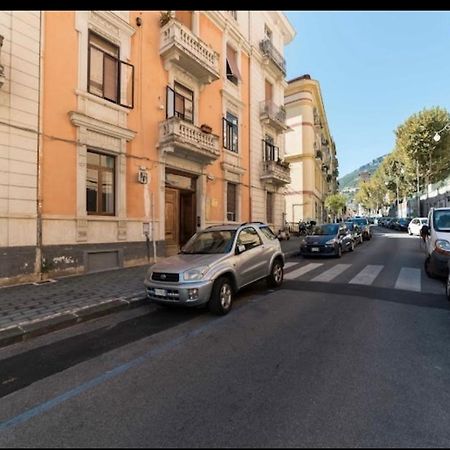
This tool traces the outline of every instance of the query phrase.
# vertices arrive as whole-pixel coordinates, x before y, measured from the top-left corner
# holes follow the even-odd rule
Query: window
[[[279,147],[275,146],[274,143],[274,139],[270,135],[266,135],[264,140],[262,140],[263,146],[263,160],[266,161],[278,161],[279,157]]]
[[[238,68],[237,59],[237,52],[229,45],[227,45],[226,64],[226,75],[227,79],[235,84],[238,84],[238,81],[242,79]]]
[[[273,240],[277,239],[277,237],[270,227],[268,226],[262,226],[261,225],[260,230],[268,239]]]
[[[89,34],[88,59],[88,92],[125,107],[133,108],[134,86],[134,66],[119,60],[119,48],[115,45],[95,34],[91,32]]]
[[[114,215],[115,211],[115,157],[87,150],[87,170],[86,193],[87,214],[108,215]]]
[[[267,219],[266,219],[268,223],[273,223],[273,193],[269,192],[267,192],[266,201],[266,211]]]
[[[227,112],[226,116],[223,120],[223,146],[227,149],[237,153],[238,151],[238,118],[231,113]]]
[[[244,245],[246,250],[251,249],[260,245],[262,245],[262,241],[257,232],[254,228],[250,227],[244,229],[239,233],[237,241],[237,245]]]
[[[176,82],[174,84],[174,89],[167,87],[167,91],[166,118],[174,117],[175,116],[189,122],[193,123],[194,119],[194,92]]]
[[[227,220],[232,221],[236,221],[237,219],[237,185],[233,183],[227,183]]]

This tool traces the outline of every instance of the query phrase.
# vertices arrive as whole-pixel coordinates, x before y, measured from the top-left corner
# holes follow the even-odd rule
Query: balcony
[[[274,103],[270,100],[267,100],[260,102],[260,120],[264,123],[271,126],[280,132],[286,131],[289,128],[286,124],[286,111],[284,106],[279,106]]]
[[[286,77],[286,62],[284,58],[280,52],[274,47],[272,41],[269,39],[265,39],[260,42],[260,49],[262,52],[265,59],[269,62],[279,71]]]
[[[217,135],[204,131],[193,124],[178,117],[173,117],[164,121],[160,124],[159,141],[159,147],[162,152],[171,152],[175,155],[182,158],[193,160],[201,164],[210,164],[220,157],[219,142],[219,138]]]
[[[170,63],[174,63],[194,76],[203,83],[210,83],[220,78],[219,60],[218,55],[212,48],[195,35],[186,27],[175,20],[171,20],[161,28],[160,53],[164,60],[165,64]]]
[[[263,166],[263,170],[260,179],[263,181],[271,183],[275,185],[285,185],[291,182],[290,174],[290,170],[289,166],[285,163],[277,161],[272,160],[262,161]]]

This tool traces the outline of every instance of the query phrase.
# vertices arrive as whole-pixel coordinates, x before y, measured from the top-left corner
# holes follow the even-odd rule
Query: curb
[[[118,298],[110,299],[98,304],[83,307],[59,313],[49,316],[34,320],[12,325],[6,328],[0,329],[0,348],[54,331],[69,327],[76,324],[123,310],[139,307],[146,303],[146,296],[144,293],[137,296],[126,298]]]

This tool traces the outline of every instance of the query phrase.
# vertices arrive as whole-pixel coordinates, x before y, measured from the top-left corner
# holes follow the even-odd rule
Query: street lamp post
[[[440,134],[445,131],[449,129],[450,129],[450,122],[449,122],[440,130],[436,132],[433,138],[435,142],[439,142],[441,138]]]

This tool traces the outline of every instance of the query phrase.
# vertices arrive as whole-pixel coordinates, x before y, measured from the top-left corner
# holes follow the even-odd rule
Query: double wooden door
[[[165,194],[165,235],[166,245],[169,250],[177,250],[196,232],[196,213],[195,192],[184,190],[170,188],[166,187]]]

